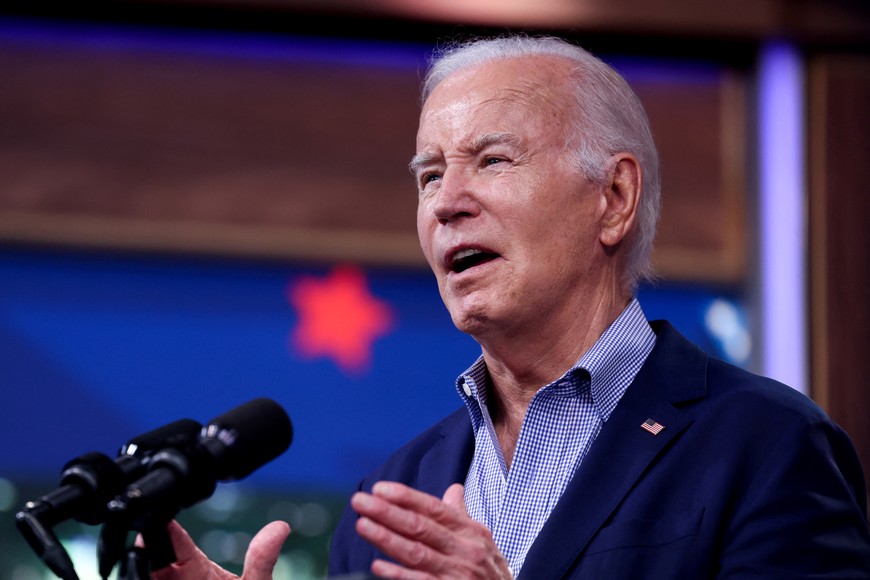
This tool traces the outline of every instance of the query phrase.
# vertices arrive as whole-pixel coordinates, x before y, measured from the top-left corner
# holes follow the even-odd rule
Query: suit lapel
[[[420,490],[440,498],[448,487],[454,483],[464,483],[473,456],[474,444],[473,430],[469,419],[467,410],[463,407],[445,420],[441,428],[441,440],[430,448],[420,459],[418,479],[416,487]]]
[[[665,447],[681,435],[692,424],[692,419],[675,408],[674,403],[702,397],[705,392],[706,355],[685,340],[671,326],[654,324],[658,336],[656,347],[603,428],[530,549],[520,574],[521,578],[559,578],[582,553],[589,542]],[[657,435],[640,427],[648,418],[665,427]]]

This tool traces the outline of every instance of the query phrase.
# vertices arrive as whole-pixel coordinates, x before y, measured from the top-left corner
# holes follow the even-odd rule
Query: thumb
[[[290,532],[290,526],[284,521],[274,521],[262,528],[253,538],[246,553],[242,580],[271,580],[274,567],[278,559],[282,547]]]
[[[449,506],[460,511],[462,513],[467,513],[464,497],[464,485],[457,483],[450,486],[445,492],[442,498],[442,501]]]

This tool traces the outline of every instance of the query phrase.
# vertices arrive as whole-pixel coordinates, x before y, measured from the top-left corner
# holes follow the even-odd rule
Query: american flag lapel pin
[[[665,427],[665,426],[657,422],[651,418],[649,418],[640,425],[642,429],[654,435],[658,435]]]

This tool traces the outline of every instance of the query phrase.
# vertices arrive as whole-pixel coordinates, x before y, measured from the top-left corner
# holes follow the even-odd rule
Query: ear
[[[609,160],[605,191],[603,193],[605,207],[600,223],[599,239],[603,245],[612,248],[619,244],[631,231],[635,223],[637,208],[640,200],[642,187],[642,171],[639,162],[635,156],[629,153],[618,153]]]

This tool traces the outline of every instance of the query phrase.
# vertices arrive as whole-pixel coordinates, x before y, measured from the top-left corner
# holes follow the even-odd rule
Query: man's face
[[[424,105],[417,137],[417,154],[412,163],[419,190],[417,225],[422,249],[438,281],[440,293],[457,328],[480,339],[495,333],[521,333],[531,325],[543,325],[571,315],[587,296],[600,262],[597,224],[605,205],[598,186],[587,181],[573,164],[566,144],[570,135],[568,93],[563,81],[569,68],[567,62],[556,57],[525,57],[499,60],[453,74],[436,87]]]

